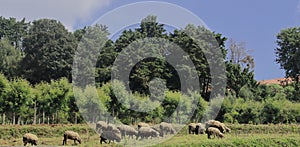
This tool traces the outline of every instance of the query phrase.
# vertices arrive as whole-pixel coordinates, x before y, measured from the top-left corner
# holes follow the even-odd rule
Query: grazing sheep
[[[194,123],[190,123],[188,126],[188,133],[191,134],[195,134],[196,128],[196,124]]]
[[[211,135],[213,135],[215,139],[215,135],[216,136],[219,138],[223,138],[224,136],[224,134],[220,132],[221,131],[217,128],[213,127],[209,127],[207,130],[208,139],[211,139]]]
[[[205,132],[205,125],[201,123],[197,123],[195,129],[195,134],[198,134],[196,135],[200,134],[204,134]]]
[[[214,127],[219,129],[223,134],[225,131],[224,125],[220,122],[215,120],[208,120],[210,121],[206,122],[206,126],[205,124],[206,128],[206,130],[210,127]]]
[[[162,137],[167,134],[170,133],[171,134],[175,134],[176,132],[172,125],[172,124],[164,122],[161,122],[159,126],[161,135]]]
[[[141,138],[142,139],[147,138],[147,140],[150,136],[152,138],[157,137],[159,136],[159,132],[150,127],[140,127],[138,131],[138,134],[136,138],[137,140],[140,136]]]
[[[133,136],[137,136],[138,132],[139,131],[136,131],[133,127],[126,125],[121,125],[117,127],[120,131],[123,139],[127,134],[128,136],[133,138]]]
[[[140,129],[142,127],[150,127],[149,124],[143,122],[139,122],[141,123],[138,123],[138,129]]]
[[[75,140],[74,141],[74,143],[75,145],[77,140],[80,145],[81,143],[81,139],[78,133],[73,131],[66,131],[65,130],[64,135],[63,145],[67,144],[67,139]]]
[[[108,124],[106,122],[102,121],[98,121],[96,124],[96,130],[99,132],[103,131],[101,130],[106,130],[108,126]]]
[[[230,128],[226,127],[226,125],[225,124],[215,120],[208,120],[210,121],[206,122],[206,129],[210,127],[214,127],[219,129],[222,133],[229,132],[230,132]]]
[[[108,143],[105,141],[109,140],[109,143],[112,141],[120,142],[121,140],[121,133],[118,133],[114,131],[110,131],[106,130],[108,131],[103,131],[100,136],[100,144],[104,143],[102,142]]]
[[[121,134],[120,130],[114,125],[112,124],[108,124],[108,126],[106,130],[109,131],[111,131],[115,133]]]
[[[28,145],[26,144],[29,143],[33,146],[33,145],[37,145],[38,141],[38,137],[35,135],[30,133],[26,133],[25,135],[24,133],[23,140],[24,146]]]
[[[121,133],[119,129],[114,125],[112,124],[108,124],[106,128],[103,128],[100,134],[100,143],[102,144],[103,142],[107,143],[106,140],[109,140],[109,144],[112,141],[120,142],[121,140]]]

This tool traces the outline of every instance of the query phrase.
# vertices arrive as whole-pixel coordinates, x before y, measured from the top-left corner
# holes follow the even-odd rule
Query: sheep
[[[190,134],[194,134],[196,130],[196,124],[194,123],[190,123],[188,126],[188,133]]]
[[[200,134],[204,134],[205,130],[205,125],[201,123],[197,123],[195,129],[195,134],[198,134],[196,135]]]
[[[222,133],[229,132],[230,132],[230,129],[229,128],[225,126],[225,124],[215,120],[208,120],[210,121],[206,122],[206,129],[210,127],[214,127],[219,129]]]
[[[33,146],[33,145],[37,145],[38,141],[38,137],[35,135],[30,133],[26,133],[25,135],[24,133],[23,140],[24,146],[28,145],[26,144],[29,143]]]
[[[140,127],[138,131],[138,134],[136,138],[137,140],[140,136],[141,138],[142,139],[151,137],[152,138],[157,137],[159,136],[159,132],[150,127]]]
[[[110,131],[106,130],[107,131],[103,131],[100,136],[100,144],[104,143],[102,142],[108,143],[105,141],[109,140],[109,143],[112,141],[120,142],[121,140],[121,133],[118,133],[114,131]]]
[[[140,129],[142,127],[150,127],[149,124],[143,122],[139,122],[141,123],[138,123],[138,129]]]
[[[161,122],[159,125],[161,135],[159,136],[163,137],[164,135],[165,134],[170,133],[171,134],[175,134],[176,132],[172,125],[172,124],[164,122]]]
[[[221,131],[217,128],[213,127],[209,127],[207,130],[208,139],[211,139],[211,135],[213,135],[215,139],[215,135],[216,136],[219,138],[223,138],[224,136],[224,134],[220,132]]]
[[[65,131],[64,134],[63,145],[67,144],[67,139],[75,140],[74,141],[74,143],[75,145],[77,140],[80,145],[81,143],[81,139],[78,133],[73,131]]]
[[[121,140],[121,133],[119,129],[114,125],[112,124],[108,124],[107,127],[102,130],[100,134],[100,143],[102,144],[103,142],[107,143],[106,140],[109,140],[109,144],[112,141],[120,142]]]
[[[106,122],[102,121],[98,121],[96,124],[96,129],[99,133],[103,130],[106,130],[108,126],[108,124]]]
[[[117,127],[120,131],[121,133],[122,138],[124,138],[127,134],[128,136],[133,138],[133,136],[137,136],[138,132],[139,131],[136,131],[133,127],[126,125],[121,125]]]

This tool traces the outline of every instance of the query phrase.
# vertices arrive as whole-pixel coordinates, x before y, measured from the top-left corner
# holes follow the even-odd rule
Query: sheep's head
[[[77,137],[77,139],[79,143],[80,145],[81,143],[81,138],[79,137]]]

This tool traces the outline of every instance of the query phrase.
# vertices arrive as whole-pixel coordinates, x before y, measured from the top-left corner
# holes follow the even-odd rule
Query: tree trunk
[[[12,124],[15,125],[15,119],[16,121],[15,113],[14,111],[12,114]]]
[[[42,124],[46,123],[45,122],[45,113],[43,108],[42,113]]]
[[[36,122],[36,117],[37,119],[36,114],[37,112],[36,101],[34,103],[34,114],[33,123],[35,126]]]
[[[77,123],[77,113],[75,113],[75,121],[74,121],[76,125]]]
[[[18,125],[22,124],[21,123],[21,121],[22,117],[20,116],[19,115],[17,122]]]
[[[55,116],[55,114],[52,114],[52,124],[54,124]]]
[[[2,125],[5,125],[5,122],[6,116],[4,112],[2,115]]]

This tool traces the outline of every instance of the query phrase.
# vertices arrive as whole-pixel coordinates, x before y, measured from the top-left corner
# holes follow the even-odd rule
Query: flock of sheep
[[[176,131],[171,123],[162,122],[159,124],[152,126],[146,123],[141,122],[138,124],[137,131],[134,127],[127,125],[120,125],[108,124],[103,121],[98,121],[96,124],[96,129],[100,136],[100,143],[120,142],[126,135],[131,138],[135,138],[136,140],[141,139],[146,139],[150,138],[163,137],[168,134],[175,134]],[[230,129],[224,124],[218,121],[214,120],[208,120],[205,124],[199,123],[190,123],[188,126],[188,134],[202,134],[206,133],[209,139],[211,139],[211,136],[216,136],[223,139],[225,132],[230,132]],[[67,145],[67,139],[74,140],[74,144],[76,144],[76,140],[80,145],[82,141],[78,133],[71,131],[65,131],[63,137],[64,137],[63,141],[63,145]],[[32,145],[37,145],[38,139],[36,135],[30,133],[26,133],[23,137],[24,147],[28,142]]]
[[[205,123],[206,124],[198,123],[190,123],[188,126],[188,133],[191,134],[202,134],[206,133],[208,135],[208,139],[211,139],[211,136],[216,136],[223,139],[225,131],[226,132],[230,132],[231,130],[225,124],[215,120],[210,120]]]

